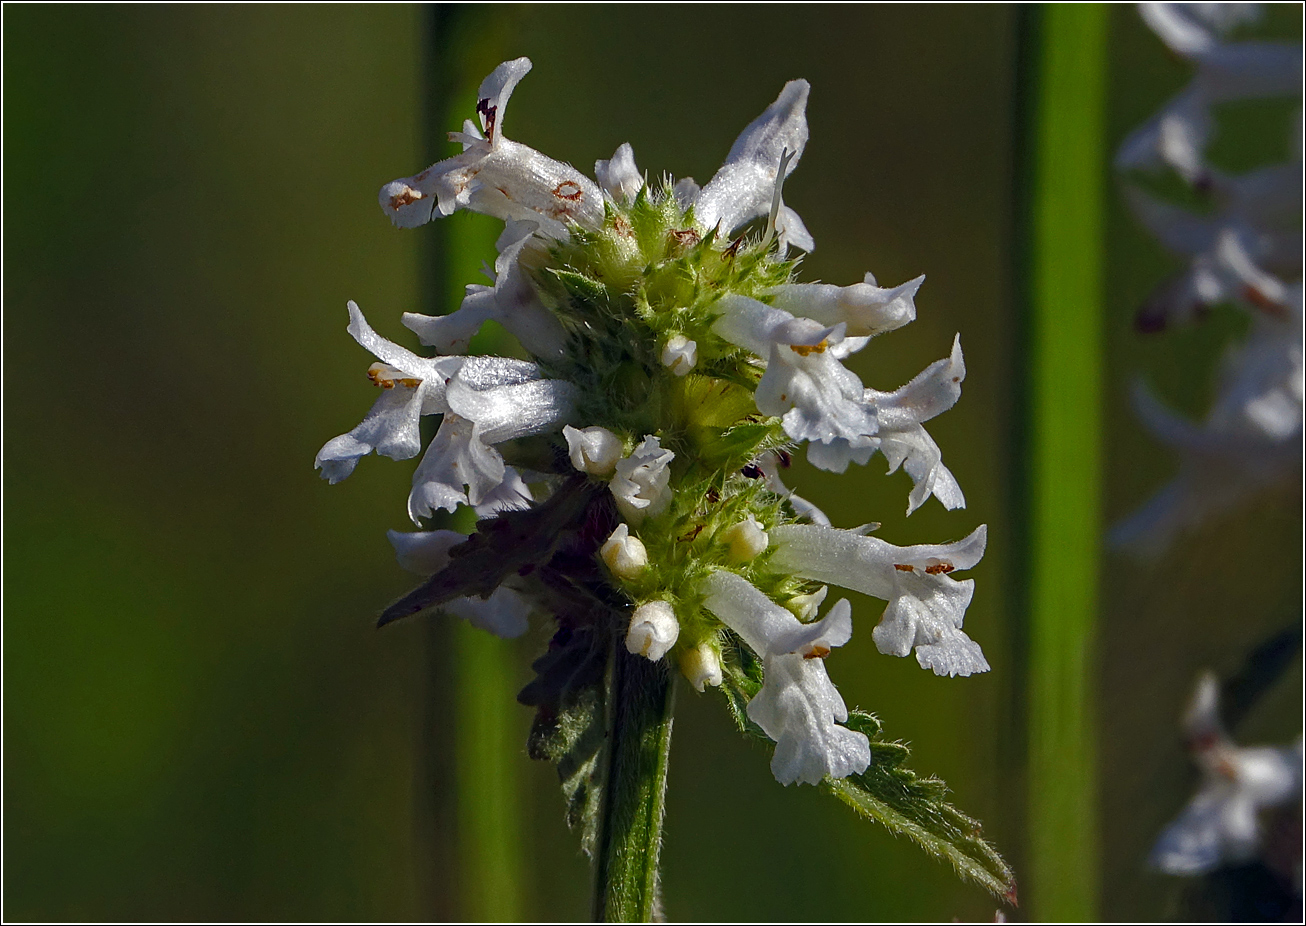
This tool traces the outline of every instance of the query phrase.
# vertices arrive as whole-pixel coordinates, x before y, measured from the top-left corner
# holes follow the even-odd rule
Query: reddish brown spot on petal
[[[572,202],[578,201],[582,198],[583,192],[579,184],[571,180],[565,180],[560,183],[553,189],[552,193],[555,197]]]
[[[497,106],[490,105],[490,100],[487,98],[478,101],[476,108],[476,112],[482,116],[482,122],[485,135],[487,140],[493,142],[496,125],[497,111]]]
[[[911,565],[907,564],[894,564],[894,568],[899,571],[908,572],[913,572],[915,568]]]
[[[415,388],[423,381],[419,378],[406,377],[399,371],[388,365],[377,361],[368,368],[367,375],[374,385],[386,389],[391,389],[398,385]]]
[[[390,208],[396,212],[403,207],[424,198],[424,194],[412,189],[411,187],[405,187],[403,191],[392,196],[390,200]]]
[[[816,345],[790,345],[790,349],[801,356],[806,357],[813,353],[824,353],[828,346],[828,341],[824,339]]]
[[[931,575],[946,574],[954,571],[956,567],[952,564],[947,562],[941,562],[936,564],[926,567],[925,572]]]
[[[1248,285],[1242,288],[1241,295],[1245,301],[1270,314],[1282,317],[1286,314],[1283,305],[1273,299],[1256,287]]]
[[[803,659],[822,658],[827,657],[831,651],[829,647],[817,644],[810,647],[803,655]]]

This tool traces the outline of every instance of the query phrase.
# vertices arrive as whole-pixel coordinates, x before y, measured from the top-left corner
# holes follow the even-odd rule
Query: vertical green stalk
[[[520,876],[522,872],[518,767],[526,758],[511,717],[518,707],[514,698],[512,641],[503,641],[460,620],[454,634],[457,657],[456,747],[457,817],[462,918],[472,921],[507,922],[521,920]]]
[[[659,864],[675,689],[665,660],[654,662],[628,652],[618,634],[609,672],[607,705],[609,714],[608,763],[595,858],[592,915],[596,922],[651,922],[660,911]]]
[[[515,653],[511,645],[448,615],[437,619],[458,622],[448,637],[454,656],[444,663],[452,668],[450,709],[454,716],[452,791],[442,798],[454,803],[455,849],[451,860],[456,869],[457,918],[472,921],[516,921],[522,919],[523,845],[520,771],[525,755],[516,721]],[[499,59],[484,37],[496,30],[485,28],[490,12],[438,3],[430,14],[427,78],[431,95],[429,137],[432,159],[449,155],[446,133],[475,111],[477,86]],[[444,315],[459,307],[466,283],[489,283],[481,272],[483,260],[493,263],[498,227],[491,217],[461,213],[428,226],[435,243],[427,312]],[[469,353],[504,353],[499,334],[487,332],[473,340]],[[446,525],[466,532],[474,528],[470,510],[464,509]],[[433,748],[451,748],[447,741]]]
[[[1054,4],[1032,11],[1030,108],[1028,226],[1029,382],[1027,436],[1029,456],[1027,532],[1029,579],[1029,849],[1027,861],[1030,913],[1035,920],[1094,921],[1098,902],[1098,857],[1094,688],[1094,646],[1100,538],[1103,212],[1105,170],[1104,110],[1108,8],[1101,5]]]

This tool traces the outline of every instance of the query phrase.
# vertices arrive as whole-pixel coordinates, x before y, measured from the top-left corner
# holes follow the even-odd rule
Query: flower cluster
[[[1200,680],[1183,723],[1189,748],[1202,774],[1202,786],[1180,816],[1163,831],[1151,854],[1150,863],[1159,870],[1178,875],[1201,875],[1224,865],[1242,864],[1255,858],[1262,848],[1261,812],[1302,798],[1302,743],[1292,747],[1241,748],[1235,745],[1224,730],[1219,717],[1219,687],[1215,676],[1207,672]]]
[[[782,186],[807,144],[807,82],[795,79],[737,139],[720,171],[701,189],[692,179],[649,183],[628,144],[594,168],[597,181],[504,135],[506,104],[531,62],[523,57],[500,65],[480,86],[475,122],[450,135],[463,152],[381,189],[380,206],[398,227],[412,227],[465,208],[505,220],[491,286],[470,286],[459,310],[440,318],[405,313],[403,323],[437,354],[422,357],[376,335],[352,302],[348,332],[377,359],[368,376],[383,391],[361,425],[323,446],[315,463],[332,483],[345,478],[368,452],[405,460],[421,453],[420,420],[438,414],[440,424],[415,471],[407,510],[418,527],[437,510],[476,509],[480,535],[529,511],[558,513],[538,543],[553,560],[518,564],[505,581],[444,606],[504,637],[521,633],[534,606],[559,618],[558,646],[596,619],[594,608],[560,616],[579,595],[615,608],[626,650],[652,660],[670,660],[698,690],[718,685],[747,652],[765,678],[746,713],[776,744],[772,770],[784,784],[866,771],[871,755],[867,735],[847,728],[848,710],[826,672],[825,657],[852,637],[851,606],[843,599],[817,617],[831,583],[889,602],[872,638],[883,653],[915,657],[938,675],[968,675],[989,669],[979,646],[961,629],[974,584],[950,574],[976,565],[985,550],[984,526],[959,543],[900,547],[867,535],[868,529],[841,529],[782,483],[791,450],[804,443],[811,464],[837,473],[879,454],[912,480],[908,513],[933,496],[950,510],[965,505],[962,493],[923,424],[957,402],[965,370],[960,344],[906,385],[888,393],[868,388],[842,362],[876,337],[913,321],[920,279],[882,288],[871,274],[851,286],[797,283],[789,248],[813,249],[812,236],[782,198]],[[404,566],[437,579],[470,558],[461,534],[429,530],[391,536]],[[502,324],[534,360],[464,356],[469,340],[488,319]],[[740,231],[760,218],[755,235]]]
[[[1291,129],[1295,160],[1230,175],[1206,157],[1219,106],[1254,99],[1301,96],[1302,47],[1263,41],[1225,41],[1224,33],[1258,15],[1254,4],[1141,4],[1143,18],[1172,51],[1196,66],[1193,81],[1152,119],[1129,136],[1117,152],[1116,165],[1126,178],[1126,197],[1137,218],[1168,249],[1186,261],[1185,269],[1159,288],[1138,313],[1138,328],[1148,332],[1193,319],[1217,303],[1235,303],[1251,317],[1247,340],[1228,352],[1221,371],[1218,397],[1201,425],[1172,414],[1140,384],[1134,393],[1139,414],[1157,437],[1182,455],[1179,477],[1114,531],[1113,541],[1146,553],[1162,550],[1176,533],[1237,504],[1259,489],[1293,477],[1300,471],[1303,412],[1303,295],[1301,278],[1302,144],[1300,115]],[[1202,208],[1194,211],[1157,197],[1144,182],[1168,174],[1179,177]]]

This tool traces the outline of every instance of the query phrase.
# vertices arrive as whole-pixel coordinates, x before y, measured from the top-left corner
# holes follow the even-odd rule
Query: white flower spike
[[[1133,393],[1138,414],[1161,442],[1180,452],[1179,476],[1110,533],[1111,542],[1143,556],[1160,556],[1179,534],[1267,489],[1300,485],[1303,415],[1301,233],[1302,180],[1300,111],[1293,129],[1296,157],[1288,163],[1264,165],[1234,176],[1209,163],[1205,149],[1214,124],[1214,104],[1276,96],[1301,97],[1301,46],[1259,41],[1229,42],[1224,37],[1229,28],[1256,19],[1255,5],[1197,4],[1143,4],[1142,18],[1173,51],[1193,62],[1198,70],[1191,85],[1155,118],[1128,138],[1116,156],[1122,171],[1173,169],[1209,207],[1195,211],[1161,200],[1126,175],[1126,197],[1138,220],[1169,250],[1186,262],[1185,268],[1158,288],[1137,313],[1136,326],[1146,333],[1198,319],[1213,305],[1232,302],[1252,316],[1247,341],[1227,351],[1217,399],[1200,425],[1175,416],[1140,383]]]
[[[440,529],[390,535],[402,565],[430,578],[386,611],[381,623],[437,606],[505,637],[522,634],[532,609],[552,614],[558,629],[523,699],[540,707],[543,730],[579,704],[605,704],[606,693],[558,688],[608,685],[617,667],[663,681],[678,670],[698,692],[720,687],[775,744],[771,770],[783,784],[862,775],[871,766],[870,715],[851,713],[826,671],[825,658],[852,639],[852,606],[843,599],[818,618],[831,585],[882,597],[888,604],[871,636],[882,653],[908,655],[938,675],[961,676],[989,670],[979,646],[961,628],[975,583],[949,575],[976,566],[984,551],[985,527],[958,543],[902,547],[831,525],[830,517],[786,487],[780,475],[802,443],[812,464],[837,473],[880,454],[910,476],[909,514],[933,494],[949,510],[964,506],[964,496],[923,424],[957,403],[966,371],[958,339],[949,355],[894,392],[867,388],[843,361],[914,319],[922,277],[882,288],[871,273],[849,286],[798,283],[788,247],[813,250],[813,238],[782,195],[808,141],[806,81],[795,80],[739,135],[720,170],[702,189],[690,179],[649,184],[628,144],[595,165],[596,180],[504,136],[506,104],[531,62],[523,58],[503,63],[480,85],[474,122],[450,135],[464,151],[381,190],[381,209],[402,228],[467,208],[505,220],[489,285],[469,285],[458,311],[437,317],[406,313],[402,320],[436,356],[424,357],[375,334],[351,302],[349,333],[378,359],[368,374],[383,393],[360,425],[324,446],[316,462],[330,482],[340,481],[370,452],[419,461],[407,507],[416,524],[469,506],[481,520],[471,537]],[[529,360],[466,356],[470,342],[488,320],[508,330]],[[1227,286],[1254,285],[1278,298],[1288,291],[1228,260]],[[423,454],[421,417],[441,416]],[[1256,187],[1242,190],[1248,215],[1260,208]],[[1268,421],[1278,414],[1262,389],[1258,413]]]

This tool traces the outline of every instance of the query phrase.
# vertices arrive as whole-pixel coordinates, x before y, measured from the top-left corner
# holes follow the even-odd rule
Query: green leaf
[[[872,761],[865,773],[841,779],[825,778],[820,787],[849,805],[858,815],[878,822],[895,834],[905,835],[934,858],[948,861],[962,879],[973,881],[1013,906],[1018,902],[1015,875],[993,846],[983,839],[981,824],[946,802],[947,786],[935,777],[922,777],[903,765],[910,752],[905,744],[884,739],[880,720],[868,712],[852,710],[845,726],[866,735],[870,741]],[[730,654],[741,660],[727,659],[721,690],[740,731],[771,745],[771,741],[746,715],[747,702],[761,689],[761,662],[743,645]]]
[[[603,634],[587,629],[558,632],[548,651],[531,665],[538,675],[517,695],[520,703],[538,708],[527,742],[530,758],[555,762],[567,806],[566,818],[569,828],[580,831],[582,849],[592,857],[598,836],[605,767],[603,752],[606,740],[604,685],[603,680],[610,647]]]

